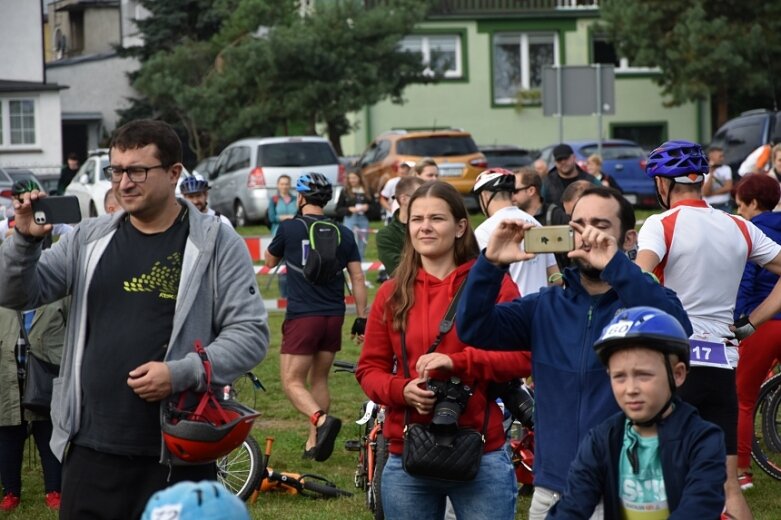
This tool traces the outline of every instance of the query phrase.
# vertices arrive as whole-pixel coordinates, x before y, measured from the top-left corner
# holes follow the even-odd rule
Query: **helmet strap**
[[[630,421],[631,424],[643,427],[648,427],[656,425],[663,419],[664,415],[671,406],[676,391],[676,387],[671,365],[669,360],[666,354],[663,354],[665,359],[665,366],[667,374],[668,382],[671,391],[670,396],[664,405],[657,414],[647,421],[638,422]]]

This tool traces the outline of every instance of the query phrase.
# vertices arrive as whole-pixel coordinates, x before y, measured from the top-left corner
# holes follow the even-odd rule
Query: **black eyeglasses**
[[[125,168],[110,165],[104,168],[103,171],[106,178],[115,183],[120,182],[123,174],[127,173],[129,180],[135,183],[143,183],[147,178],[149,171],[156,168],[169,168],[162,164],[150,167],[138,166],[132,166]]]
[[[533,187],[530,185],[528,186],[523,186],[515,189],[514,192],[515,193],[517,194],[518,193],[521,191],[527,190],[528,188]]]

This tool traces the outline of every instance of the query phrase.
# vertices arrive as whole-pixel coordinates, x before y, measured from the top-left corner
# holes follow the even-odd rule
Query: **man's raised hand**
[[[578,258],[584,260],[594,268],[600,270],[605,268],[618,250],[618,246],[614,236],[593,226],[589,225],[584,226],[575,222],[570,222],[570,226],[580,235],[582,246],[568,253],[568,257],[574,259]]]
[[[520,247],[525,235],[525,231],[535,226],[528,222],[520,220],[502,220],[490,237],[485,253],[486,259],[497,265],[505,265],[534,258],[533,254],[527,253]]]

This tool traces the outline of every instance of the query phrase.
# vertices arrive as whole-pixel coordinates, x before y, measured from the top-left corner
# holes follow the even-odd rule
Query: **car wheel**
[[[235,227],[245,227],[247,224],[247,219],[246,212],[244,207],[240,201],[236,201],[234,207],[234,213]]]
[[[98,214],[94,201],[90,201],[89,210],[89,217],[96,217],[99,215]]]

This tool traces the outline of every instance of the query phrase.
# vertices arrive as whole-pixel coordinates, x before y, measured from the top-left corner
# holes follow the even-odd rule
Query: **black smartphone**
[[[70,224],[81,222],[81,213],[77,196],[51,196],[32,201],[33,216],[36,224],[40,225],[65,223]]]

